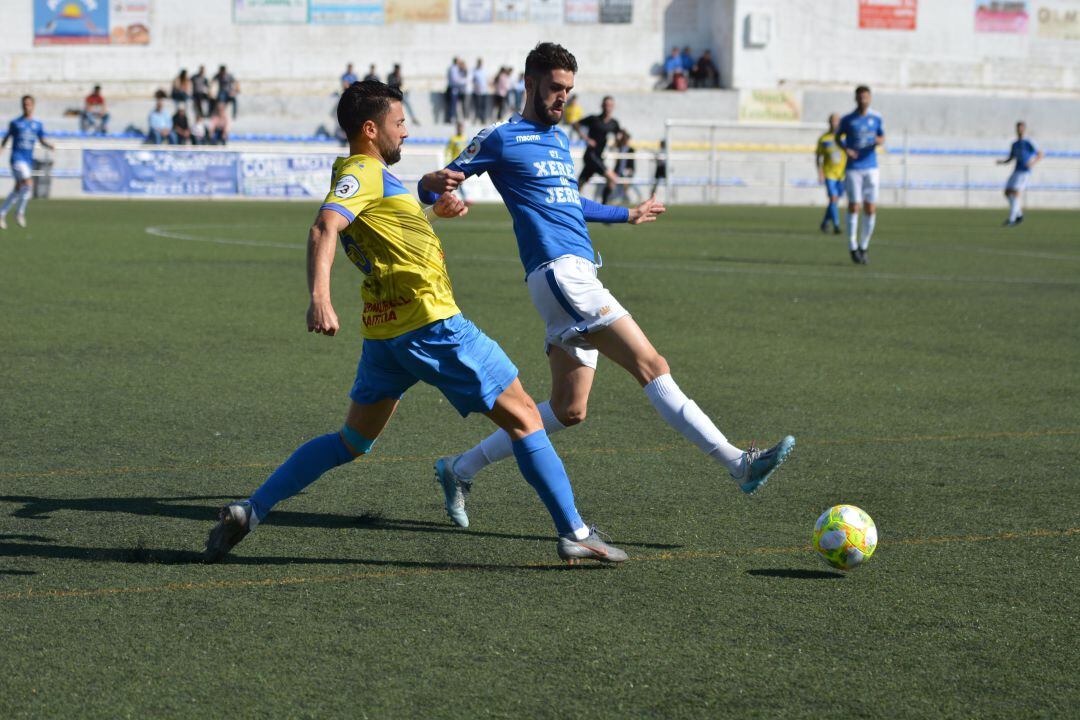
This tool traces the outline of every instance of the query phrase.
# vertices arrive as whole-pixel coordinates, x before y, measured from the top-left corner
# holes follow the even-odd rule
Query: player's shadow
[[[843,573],[832,571],[785,568],[768,568],[764,569],[751,569],[746,571],[747,575],[791,579],[814,580],[817,579],[842,579],[846,577]]]
[[[62,510],[104,513],[117,513],[156,517],[168,517],[213,524],[216,519],[217,509],[221,503],[234,499],[235,495],[210,495],[155,497],[46,498],[42,497],[8,495],[0,497],[0,501],[22,505],[10,515],[21,519],[44,520],[49,518],[51,513]],[[265,521],[264,526],[278,526],[327,529],[367,529],[375,531],[415,532],[463,535],[500,539],[550,541],[552,536],[527,535],[474,530],[462,530],[445,522],[384,518],[376,514],[363,514],[353,515],[275,510]],[[680,549],[681,545],[620,541],[621,546],[663,550]],[[214,506],[199,505],[187,503],[214,501]]]

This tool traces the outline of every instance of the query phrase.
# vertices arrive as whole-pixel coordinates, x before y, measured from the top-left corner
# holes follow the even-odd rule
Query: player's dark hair
[[[864,85],[859,85],[855,90],[855,94],[857,95],[863,92],[870,93],[871,91],[869,87]]]
[[[379,123],[390,109],[391,102],[402,100],[403,96],[400,90],[377,80],[367,80],[352,83],[342,94],[337,107],[337,118],[340,126],[348,138],[352,138],[368,120]]]
[[[541,42],[527,56],[525,66],[525,75],[536,79],[557,69],[576,73],[578,69],[576,59],[573,54],[560,45],[549,42]]]
[[[21,103],[26,102],[24,101],[29,100],[33,101],[34,99],[32,95],[23,95],[21,99]]]

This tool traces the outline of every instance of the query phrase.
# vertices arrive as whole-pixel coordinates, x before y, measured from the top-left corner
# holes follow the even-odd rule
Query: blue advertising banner
[[[83,192],[91,193],[145,195],[149,196],[234,195],[238,194],[238,153],[210,151],[110,150],[87,150],[83,151]]]
[[[309,7],[309,22],[313,24],[331,24],[335,25],[352,24],[380,25],[385,22],[385,10],[383,0],[310,0]]]
[[[240,161],[240,194],[247,197],[324,198],[330,190],[331,174],[336,155],[309,155],[293,156],[274,154],[242,153]]]
[[[109,8],[108,0],[34,0],[33,5],[34,45],[67,44],[107,44],[110,39]]]

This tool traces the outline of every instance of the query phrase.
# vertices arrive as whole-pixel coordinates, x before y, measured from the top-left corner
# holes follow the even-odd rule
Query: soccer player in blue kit
[[[865,85],[855,89],[856,109],[841,119],[837,134],[838,142],[848,156],[845,181],[849,204],[848,223],[849,252],[854,263],[868,265],[867,249],[876,221],[876,206],[880,183],[877,155],[877,146],[884,144],[885,138],[882,116],[870,108],[871,92]],[[859,220],[860,206],[866,212],[860,228]]]
[[[12,206],[18,203],[16,221],[20,227],[26,227],[26,208],[32,194],[32,175],[33,153],[35,142],[40,141],[42,145],[50,150],[55,148],[45,138],[42,122],[33,118],[35,103],[33,96],[22,96],[22,116],[11,121],[6,135],[0,145],[1,150],[10,139],[12,143],[11,164],[15,186],[0,208],[0,229],[7,229],[6,216]]]
[[[267,516],[275,504],[300,492],[326,472],[369,452],[393,415],[404,393],[420,380],[438,388],[460,414],[483,413],[514,440],[512,452],[524,477],[539,495],[556,525],[558,555],[572,564],[583,558],[616,563],[627,559],[623,551],[604,542],[595,529],[587,527],[576,510],[572,489],[563,465],[547,437],[537,407],[521,385],[516,368],[499,346],[465,318],[456,306],[440,242],[419,203],[387,168],[398,161],[407,134],[401,91],[375,80],[354,83],[341,94],[337,120],[349,140],[349,156],[336,159],[328,193],[308,234],[307,266],[311,302],[307,314],[308,331],[334,336],[341,327],[330,294],[331,269],[339,239],[346,255],[365,276],[361,286],[363,347],[344,425],[340,430],[314,438],[301,446],[245,501],[230,503],[220,510],[219,520],[208,536],[204,560],[217,563]],[[462,199],[447,194],[432,209],[441,218],[467,212]]]
[[[632,317],[598,279],[596,257],[585,221],[639,224],[654,221],[666,208],[653,197],[635,208],[605,206],[580,196],[568,138],[558,126],[567,97],[573,89],[577,64],[573,55],[557,44],[541,43],[527,56],[525,73],[526,95],[524,111],[482,130],[455,161],[446,168],[423,176],[419,188],[420,199],[430,205],[470,176],[487,172],[510,212],[531,298],[546,324],[546,344],[553,379],[551,398],[539,408],[548,435],[584,421],[599,352],[624,368],[637,380],[661,417],[711,458],[722,465],[741,490],[749,495],[763,485],[792,449],[795,439],[788,435],[772,448],[743,450],[733,446],[708,417],[676,384],[665,359],[658,353]],[[469,526],[464,503],[479,470],[510,455],[509,437],[499,430],[465,453],[436,461],[436,476],[442,487],[448,516],[459,526]]]
[[[1025,190],[1031,175],[1031,170],[1043,157],[1043,153],[1026,135],[1026,124],[1022,121],[1016,123],[1017,140],[1011,145],[1009,157],[999,160],[997,164],[1006,164],[1015,161],[1016,165],[1013,172],[1009,175],[1004,193],[1009,203],[1010,211],[1004,226],[1015,226],[1023,221],[1023,214],[1021,202],[1021,193]]]

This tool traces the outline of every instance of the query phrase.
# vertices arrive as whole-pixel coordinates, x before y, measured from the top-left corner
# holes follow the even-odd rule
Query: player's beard
[[[533,98],[533,105],[534,113],[537,117],[551,126],[557,125],[561,117],[553,117],[553,111],[545,105],[541,97],[538,95]]]
[[[388,166],[395,164],[401,160],[401,149],[402,145],[400,142],[397,146],[393,146],[389,141],[385,146],[380,143],[380,152],[384,161]]]

